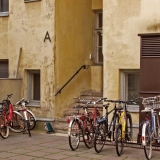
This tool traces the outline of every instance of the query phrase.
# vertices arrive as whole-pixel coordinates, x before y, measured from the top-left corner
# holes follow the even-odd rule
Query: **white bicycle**
[[[160,96],[157,96],[153,97],[149,97],[145,98],[141,97],[142,99],[142,103],[144,107],[144,110],[140,111],[143,112],[146,114],[145,120],[141,123],[142,125],[142,145],[144,148],[144,152],[147,159],[150,160],[152,157],[152,147],[158,145],[160,145],[160,127],[159,120],[160,112],[159,112],[155,110],[160,108]]]
[[[24,121],[24,125],[23,134],[27,129],[30,137],[31,137],[31,135],[30,130],[34,129],[36,125],[36,118],[34,114],[29,110],[28,110],[26,106],[29,102],[30,101],[27,101],[23,98],[21,99],[14,105],[17,106],[18,110],[17,111],[21,113],[23,115]]]

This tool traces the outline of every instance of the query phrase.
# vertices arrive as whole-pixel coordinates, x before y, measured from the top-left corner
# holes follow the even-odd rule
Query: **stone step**
[[[79,110],[79,114],[83,114],[84,112],[83,107],[86,105],[84,104],[80,101],[79,100],[74,98],[75,99],[75,103],[71,104],[69,109],[64,113],[64,117],[61,118],[54,121],[53,123],[55,130],[60,131],[58,132],[63,132],[63,133],[68,131],[68,126],[69,124],[67,123],[67,119],[70,115],[71,116],[78,114],[78,110]],[[103,97],[103,93],[102,92],[88,91],[84,91],[82,92],[81,92],[79,97],[78,98],[82,99],[80,100],[88,101],[92,100],[95,101]],[[97,103],[96,106],[100,107],[99,108],[99,110],[102,116],[103,110],[103,102],[99,102],[101,103]],[[94,106],[95,105],[91,104],[87,106],[90,108],[88,108],[88,112],[93,111]],[[80,109],[76,109],[77,106],[81,106],[81,108]]]
[[[88,96],[99,97],[103,97],[103,92],[89,91],[84,91],[80,93],[80,96]]]

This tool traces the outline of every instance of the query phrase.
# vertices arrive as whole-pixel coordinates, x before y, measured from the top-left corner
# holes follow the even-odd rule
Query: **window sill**
[[[54,118],[36,118],[37,121],[44,122],[53,122],[54,120]]]
[[[137,105],[127,105],[127,110],[132,113],[139,113],[139,106]]]
[[[9,16],[9,12],[0,12],[0,17],[8,17]]]
[[[28,107],[32,107],[39,108],[40,106],[40,101],[29,101],[29,104],[25,105]]]

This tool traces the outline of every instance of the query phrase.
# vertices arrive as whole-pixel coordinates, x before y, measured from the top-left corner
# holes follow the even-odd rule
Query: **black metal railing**
[[[88,69],[90,65],[82,65],[70,79],[59,89],[55,95],[56,96],[61,93],[61,92],[70,81],[80,72],[80,70],[84,69]]]

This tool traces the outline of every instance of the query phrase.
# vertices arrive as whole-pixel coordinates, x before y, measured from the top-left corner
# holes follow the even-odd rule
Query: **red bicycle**
[[[80,99],[78,99],[78,103],[79,102],[85,105],[78,105],[74,108],[78,109],[78,114],[73,115],[75,116],[70,116],[69,119],[69,126],[68,131],[69,141],[69,145],[72,150],[76,150],[77,149],[82,137],[82,140],[87,147],[87,148],[91,148],[93,147],[93,143],[95,131],[97,120],[97,119],[100,115],[100,114],[96,106],[97,103],[107,98],[103,98],[98,100],[93,102],[94,101],[87,101]],[[89,106],[90,104],[94,104],[94,107],[93,114],[92,112],[88,112],[88,108],[93,108],[93,107]],[[81,116],[79,113],[80,108],[83,108],[84,110],[83,114]]]
[[[6,139],[9,135],[9,129],[11,129],[13,131],[18,133],[23,131],[24,129],[24,121],[22,116],[19,112],[15,111],[14,112],[13,106],[10,101],[9,98],[13,97],[12,96],[12,94],[6,96],[8,97],[1,103],[0,104],[0,112],[1,110],[0,119],[0,134],[2,138]]]

